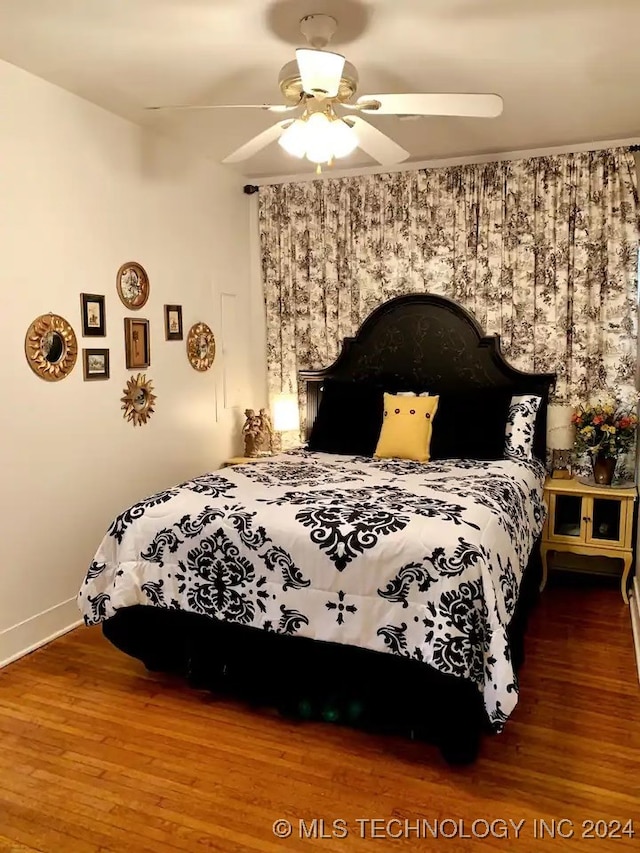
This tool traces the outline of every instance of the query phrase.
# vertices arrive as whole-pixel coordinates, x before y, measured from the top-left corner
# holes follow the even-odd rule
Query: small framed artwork
[[[82,326],[82,335],[104,337],[106,333],[105,310],[105,297],[100,295],[81,293],[81,300]]]
[[[149,295],[149,279],[147,274],[143,267],[137,262],[132,261],[124,264],[119,268],[117,275],[117,291],[120,299],[129,310],[138,310],[147,302]]]
[[[109,379],[109,349],[83,349],[83,369],[85,381]]]
[[[165,332],[166,340],[183,340],[182,310],[182,306],[178,305],[165,305]]]
[[[125,344],[126,366],[129,369],[146,368],[150,366],[149,320],[144,319],[134,318],[125,318],[124,322],[125,336]]]

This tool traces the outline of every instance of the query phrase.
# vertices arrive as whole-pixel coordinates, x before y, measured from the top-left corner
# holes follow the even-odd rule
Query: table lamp
[[[286,445],[295,446],[299,446],[300,442],[299,436],[300,424],[300,419],[297,395],[292,393],[281,393],[274,395],[272,404],[273,418],[273,427],[278,440],[277,443],[281,450],[287,449]],[[283,434],[296,432],[295,440],[291,436],[289,442]]]
[[[571,466],[572,449],[574,445],[575,431],[571,421],[573,410],[572,406],[558,405],[549,405],[547,415],[547,446],[552,454],[552,478],[559,479],[570,479],[572,475]]]

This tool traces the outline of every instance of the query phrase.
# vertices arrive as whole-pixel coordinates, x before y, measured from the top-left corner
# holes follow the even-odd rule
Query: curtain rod
[[[250,195],[258,192],[260,187],[257,185],[246,184],[243,188],[244,193]],[[640,144],[634,144],[625,147],[632,153],[636,153],[640,152]]]

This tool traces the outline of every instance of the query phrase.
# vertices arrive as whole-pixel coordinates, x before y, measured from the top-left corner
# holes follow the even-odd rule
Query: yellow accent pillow
[[[378,442],[374,456],[378,458],[393,458],[406,459],[428,463],[432,430],[432,421],[438,408],[439,396],[417,397],[408,397],[384,393],[384,417]]]

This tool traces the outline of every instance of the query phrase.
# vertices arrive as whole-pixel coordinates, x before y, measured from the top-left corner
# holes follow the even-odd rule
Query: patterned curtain
[[[269,392],[295,391],[297,369],[325,367],[337,357],[343,337],[353,334],[367,315],[385,300],[409,292],[428,291],[452,297],[473,313],[487,333],[500,333],[506,359],[521,370],[558,373],[555,402],[568,403],[603,390],[620,396],[635,390],[637,318],[638,195],[633,154],[627,148],[503,162],[269,186],[260,188],[260,228],[267,325]]]

